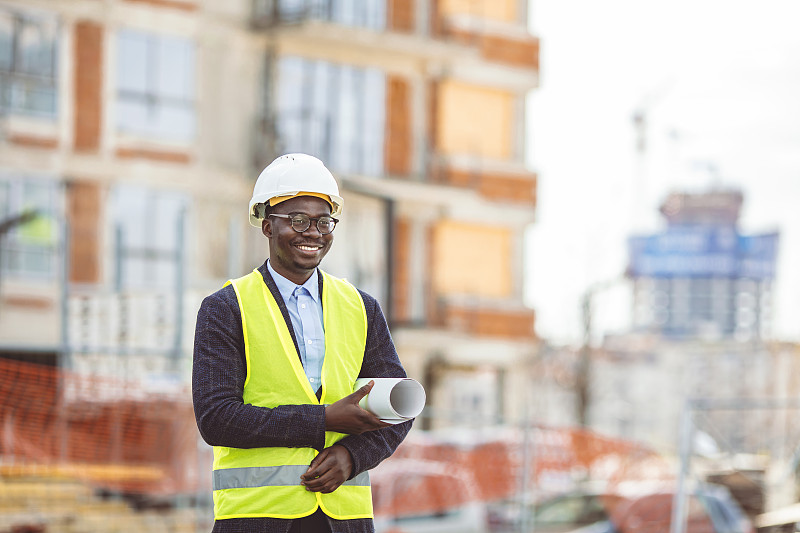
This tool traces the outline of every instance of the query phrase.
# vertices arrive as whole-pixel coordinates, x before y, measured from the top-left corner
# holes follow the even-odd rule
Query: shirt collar
[[[293,295],[294,290],[298,285],[276,272],[273,268],[269,259],[267,261],[267,268],[284,300],[284,302],[288,302]],[[307,289],[313,299],[317,302],[319,299],[319,291],[318,272],[316,268],[311,276],[302,286]]]

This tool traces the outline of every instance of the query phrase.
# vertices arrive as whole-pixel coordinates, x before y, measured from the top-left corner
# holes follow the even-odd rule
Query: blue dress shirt
[[[267,267],[274,280],[287,308],[297,340],[301,360],[306,375],[313,391],[317,391],[321,385],[321,371],[324,360],[325,349],[324,330],[321,299],[319,293],[318,271],[316,270],[306,282],[300,286],[277,273],[267,259]]]

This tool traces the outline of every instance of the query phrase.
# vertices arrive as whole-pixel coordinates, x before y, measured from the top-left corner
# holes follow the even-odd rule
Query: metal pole
[[[685,403],[681,418],[680,439],[680,467],[676,493],[674,494],[672,513],[670,527],[670,533],[686,533],[686,502],[687,498],[686,491],[686,482],[689,471],[689,466],[692,450],[692,445],[694,430],[693,420],[694,402],[688,399]]]
[[[395,299],[393,294],[394,286],[394,278],[396,270],[395,265],[395,231],[394,222],[396,213],[395,202],[389,199],[384,199],[385,211],[384,222],[386,225],[385,231],[386,245],[386,276],[384,285],[386,306],[384,310],[385,315],[390,328],[395,325],[395,315],[393,305],[387,305]]]
[[[523,443],[522,474],[519,503],[520,512],[519,529],[520,533],[527,533],[528,529],[527,495],[528,489],[528,478],[530,474],[531,467],[530,448],[530,420],[527,389],[523,406]]]
[[[589,389],[591,376],[591,340],[592,318],[592,301],[594,288],[590,287],[584,294],[582,300],[582,310],[584,331],[583,332],[583,344],[580,350],[577,370],[576,375],[577,411],[578,424],[582,427],[589,427],[589,418],[588,414],[590,399],[590,393]]]
[[[185,205],[179,211],[177,223],[177,246],[175,290],[175,329],[173,351],[173,371],[177,372],[179,368],[182,350],[183,317],[184,313],[183,304],[185,289],[185,244],[184,240],[186,211]]]
[[[69,222],[66,218],[62,224],[62,258],[61,283],[61,367],[66,370],[72,370],[73,365],[72,356],[70,349],[69,326],[70,317],[69,308],[69,302],[70,262],[69,258],[70,248],[70,241]]]
[[[115,261],[114,284],[115,292],[119,294],[121,292],[123,283],[122,279],[123,275],[123,264],[122,266],[123,258],[123,229],[121,223],[117,223],[115,227]]]
[[[65,388],[67,375],[73,368],[73,362],[70,347],[69,328],[70,316],[69,312],[70,252],[70,241],[69,220],[65,217],[61,225],[62,231],[61,260],[61,360],[58,365],[60,368],[58,380],[57,408],[58,432],[60,436],[59,449],[59,457],[62,464],[66,464],[69,459],[69,448],[68,444],[69,424],[66,409],[66,393]]]

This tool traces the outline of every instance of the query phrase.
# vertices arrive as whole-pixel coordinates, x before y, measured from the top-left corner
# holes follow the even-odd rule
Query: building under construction
[[[768,337],[779,240],[779,234],[775,232],[753,235],[743,235],[738,227],[743,198],[741,191],[729,189],[714,189],[706,192],[669,194],[659,209],[667,223],[667,229],[659,234],[629,238],[629,261],[628,274],[634,282],[634,329],[659,333],[671,338],[733,339],[747,341]]]
[[[464,416],[487,423],[521,416],[511,399],[527,388],[527,369],[535,351],[534,312],[523,305],[523,231],[536,220],[536,175],[525,166],[526,95],[538,85],[538,39],[528,31],[527,2],[516,0],[366,0],[362,2],[255,0],[0,0],[0,257],[1,457],[12,473],[62,477],[78,473],[111,491],[138,491],[146,481],[163,493],[191,494],[206,466],[186,402],[195,314],[203,297],[265,261],[267,240],[247,223],[246,208],[257,173],[278,154],[297,151],[319,156],[337,176],[346,204],[333,249],[322,267],[374,295],[381,302],[406,371],[427,386],[429,411],[418,427],[443,427]],[[19,401],[45,389],[39,404]]]

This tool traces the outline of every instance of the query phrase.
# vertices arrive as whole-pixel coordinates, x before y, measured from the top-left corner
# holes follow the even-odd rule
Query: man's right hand
[[[374,385],[374,380],[370,382],[351,394],[325,407],[326,431],[332,431],[346,434],[357,435],[365,432],[380,429],[392,425],[382,421],[373,414],[358,405],[360,400],[368,394]]]

